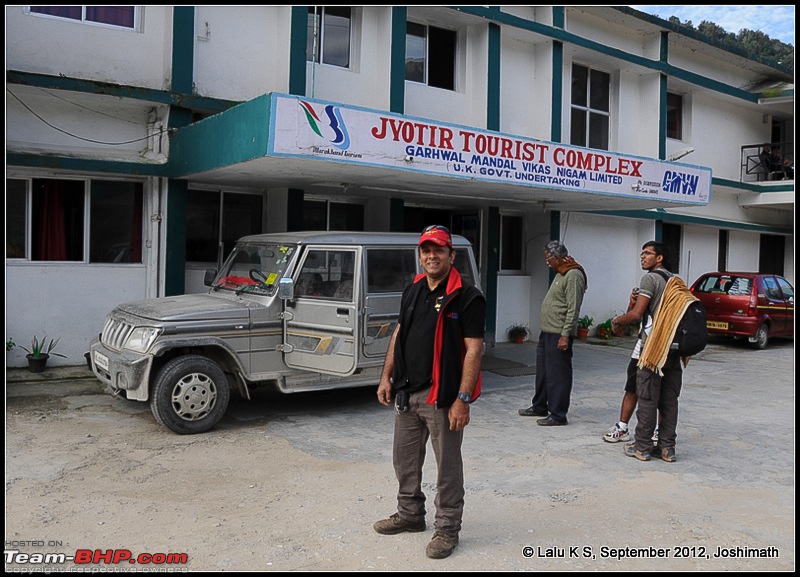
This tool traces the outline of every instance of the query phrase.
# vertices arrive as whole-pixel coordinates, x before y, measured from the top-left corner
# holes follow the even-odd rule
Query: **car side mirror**
[[[284,277],[279,280],[278,291],[278,295],[280,299],[287,300],[292,300],[294,297],[294,282],[292,278],[288,277]]]
[[[204,286],[212,286],[217,273],[217,271],[213,269],[206,269],[204,276]]]

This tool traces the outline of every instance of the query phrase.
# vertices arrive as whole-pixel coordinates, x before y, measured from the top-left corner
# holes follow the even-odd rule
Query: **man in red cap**
[[[393,447],[393,463],[399,485],[396,514],[373,525],[375,531],[385,535],[425,531],[425,495],[422,490],[422,472],[427,442],[430,437],[437,464],[436,514],[433,537],[426,548],[426,556],[437,559],[448,557],[458,544],[465,496],[461,448],[464,429],[470,421],[470,405],[481,393],[481,362],[484,346],[486,302],[479,289],[467,283],[453,266],[455,254],[449,229],[434,224],[424,230],[419,241],[420,266],[424,270],[403,292],[398,323],[388,348],[377,394],[380,403],[389,407],[394,396],[396,410]]]

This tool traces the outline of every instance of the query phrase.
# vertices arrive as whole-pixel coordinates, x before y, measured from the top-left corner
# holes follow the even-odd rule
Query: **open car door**
[[[361,259],[361,247],[309,246],[296,270],[294,298],[285,302],[283,326],[283,341],[284,363],[289,367],[334,375],[347,376],[353,374],[357,367],[358,349],[360,342],[359,302],[360,270],[356,265]]]

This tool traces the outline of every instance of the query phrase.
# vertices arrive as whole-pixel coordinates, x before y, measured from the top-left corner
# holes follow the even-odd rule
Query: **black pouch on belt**
[[[395,408],[398,413],[405,412],[409,409],[409,394],[407,390],[401,390],[396,393],[395,399]]]

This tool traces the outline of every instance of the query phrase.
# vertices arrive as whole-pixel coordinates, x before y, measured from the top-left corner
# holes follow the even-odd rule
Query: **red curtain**
[[[57,261],[66,260],[67,253],[66,242],[66,233],[64,207],[64,183],[59,180],[49,180],[44,180],[42,208],[40,218],[38,252],[35,260],[48,260]]]

